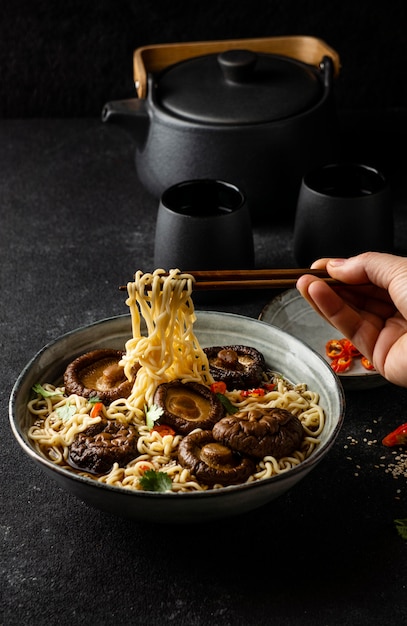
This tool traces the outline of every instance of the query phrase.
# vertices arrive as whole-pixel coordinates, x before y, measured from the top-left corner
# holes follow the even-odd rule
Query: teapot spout
[[[102,110],[101,118],[103,123],[114,123],[128,132],[135,143],[139,146],[143,145],[147,136],[150,120],[147,110],[145,99],[137,98],[121,100],[106,103]]]

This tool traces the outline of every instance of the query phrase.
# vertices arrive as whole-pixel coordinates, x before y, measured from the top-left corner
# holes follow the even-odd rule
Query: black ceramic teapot
[[[202,178],[223,179],[238,186],[245,193],[252,215],[275,218],[283,212],[294,211],[301,178],[307,170],[333,160],[336,153],[336,122],[333,89],[334,77],[338,74],[340,65],[337,53],[322,41],[311,37],[283,37],[278,38],[148,46],[135,51],[134,64],[138,98],[106,103],[102,113],[103,122],[117,122],[129,131],[136,145],[136,168],[140,181],[157,198],[165,189],[181,181]]]

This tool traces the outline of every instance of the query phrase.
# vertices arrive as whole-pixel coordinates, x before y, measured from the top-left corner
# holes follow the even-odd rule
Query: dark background
[[[337,100],[340,111],[370,112],[380,116],[405,109],[407,105],[407,83],[406,79],[407,51],[406,41],[407,5],[404,0],[386,2],[363,0],[255,0],[239,2],[228,0],[205,2],[201,0],[71,0],[52,2],[48,0],[0,0],[0,116],[5,117],[47,117],[98,116],[106,100],[134,96],[132,60],[133,50],[144,45],[169,42],[290,35],[309,35],[323,39],[339,53],[342,63],[342,72],[337,84]]]
[[[406,624],[406,543],[397,535],[393,519],[406,517],[406,478],[395,480],[387,470],[393,450],[382,450],[381,438],[406,418],[407,390],[391,386],[347,393],[346,422],[330,455],[301,484],[275,502],[242,516],[194,526],[137,523],[92,509],[55,485],[19,448],[8,425],[7,406],[11,389],[26,362],[46,343],[83,324],[127,312],[118,288],[136,268],[152,269],[156,201],[138,184],[130,141],[115,128],[99,121],[104,102],[134,96],[132,57],[135,47],[156,43],[301,34],[320,37],[339,52],[343,67],[336,84],[337,107],[352,154],[378,158],[393,173],[396,164],[402,183],[406,166],[407,73],[406,0],[314,0],[254,0],[239,2],[216,0],[0,0],[0,381],[0,538],[0,626],[208,626],[377,626]],[[255,231],[259,267],[290,267],[293,261],[291,229],[271,223]],[[256,317],[272,296],[259,292],[242,302],[227,302],[219,308]],[[396,247],[402,254],[407,250],[406,189],[397,202]]]

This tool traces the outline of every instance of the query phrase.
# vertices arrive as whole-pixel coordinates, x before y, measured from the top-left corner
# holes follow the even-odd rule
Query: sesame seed
[[[394,457],[395,463],[390,463],[385,471],[393,476],[393,478],[397,479],[401,477],[407,478],[407,453],[396,453]]]
[[[407,453],[397,450],[391,450],[392,462],[388,462],[389,459],[388,454],[383,454],[379,457],[380,463],[374,464],[373,468],[384,470],[384,472],[391,475],[394,479],[403,478],[407,478]],[[359,445],[359,441],[352,436],[350,434],[347,438],[347,442],[343,446],[345,450],[348,450],[350,446],[355,446]],[[363,437],[361,443],[368,446],[376,446],[382,442],[377,439]],[[354,476],[359,478],[359,473],[362,469],[361,465],[355,463],[355,469]],[[399,498],[402,489],[397,489],[395,498]],[[373,433],[372,428],[366,428],[365,433],[369,434]],[[353,456],[346,456],[345,458],[349,461],[353,461]],[[378,423],[377,419],[372,421],[374,424]]]

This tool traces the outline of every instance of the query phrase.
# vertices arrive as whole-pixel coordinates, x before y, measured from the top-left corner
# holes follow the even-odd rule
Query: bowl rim
[[[305,346],[323,365],[330,376],[335,382],[338,396],[339,414],[328,440],[317,447],[308,458],[303,460],[298,465],[271,477],[248,483],[227,486],[220,488],[201,491],[174,493],[169,491],[161,492],[139,491],[99,482],[91,478],[77,474],[71,470],[58,466],[39,454],[24,438],[21,426],[18,422],[15,409],[20,390],[29,375],[33,365],[39,361],[44,353],[72,336],[99,326],[107,325],[127,319],[131,321],[131,314],[126,314],[108,317],[86,324],[62,334],[45,344],[26,364],[14,383],[9,400],[9,419],[12,432],[19,445],[32,460],[61,477],[92,488],[117,493],[124,497],[135,497],[146,499],[178,499],[180,503],[189,500],[213,499],[224,497],[228,494],[244,493],[248,490],[264,489],[266,485],[278,483],[290,476],[294,478],[298,474],[306,474],[313,467],[319,463],[334,444],[343,425],[346,405],[344,390],[340,380],[319,353],[302,341],[277,327],[252,317],[226,312],[196,310],[197,318],[219,316],[242,320],[271,329],[275,334],[289,337],[291,342]]]

